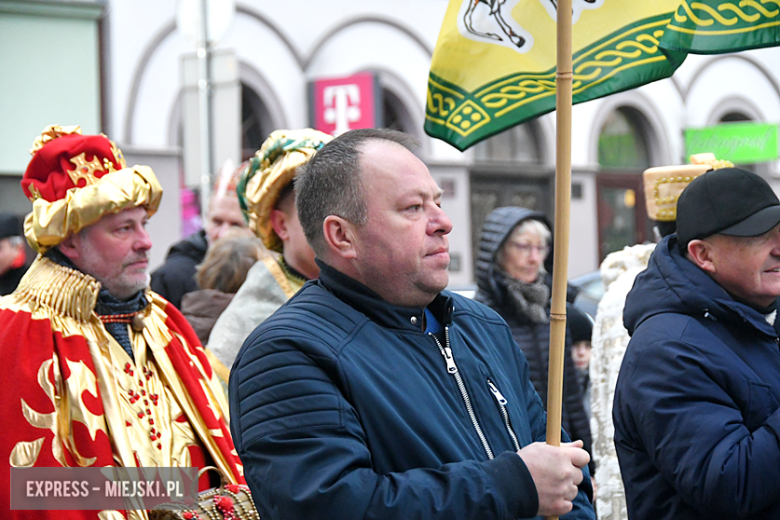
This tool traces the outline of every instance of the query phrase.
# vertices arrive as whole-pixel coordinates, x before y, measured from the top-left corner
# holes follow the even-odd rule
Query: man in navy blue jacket
[[[677,234],[666,237],[654,250],[646,271],[640,274],[626,300],[623,320],[631,337],[618,378],[613,409],[616,448],[624,483],[629,518],[637,520],[738,519],[780,519],[780,353],[778,343],[777,299],[780,294],[780,201],[765,180],[753,173],[734,168],[726,168],[709,172],[693,180],[682,193],[677,204]]]
[[[296,179],[296,200],[300,221],[321,268],[319,280],[310,282],[247,338],[232,369],[229,389],[234,440],[261,519],[505,519],[567,514],[570,519],[594,519],[587,465],[589,458],[580,441],[555,447],[544,444],[547,421],[542,404],[529,379],[529,367],[503,319],[487,307],[447,292],[449,258],[447,236],[453,226],[441,208],[441,192],[423,163],[411,153],[412,138],[398,132],[371,129],[348,132],[323,146]]]

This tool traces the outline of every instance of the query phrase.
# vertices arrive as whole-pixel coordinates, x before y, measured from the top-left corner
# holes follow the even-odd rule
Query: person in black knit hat
[[[593,329],[593,319],[585,312],[571,304],[567,304],[567,322],[571,335],[572,341],[571,354],[577,374],[577,380],[582,391],[583,401],[583,406],[589,419],[590,417],[590,384],[589,369],[591,352],[592,346],[591,341]]]

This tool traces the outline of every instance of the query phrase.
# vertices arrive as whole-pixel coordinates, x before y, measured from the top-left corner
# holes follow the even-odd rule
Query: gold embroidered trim
[[[279,256],[278,260],[269,257],[262,260],[273,276],[284,292],[288,299],[292,297],[306,281],[291,274],[286,268],[284,261],[283,256]],[[296,287],[292,284],[299,281]]]
[[[236,190],[242,210],[250,228],[269,250],[282,253],[282,242],[274,230],[270,222],[270,216],[278,201],[279,193],[294,179],[299,167],[307,163],[316,152],[326,143],[332,140],[332,136],[309,128],[300,130],[276,130],[268,137],[243,171]]]
[[[674,166],[655,167],[649,168],[643,172],[643,180],[648,217],[653,220],[667,222],[672,222],[676,220],[677,201],[683,190],[692,180],[708,171],[733,166],[731,162],[724,160],[717,160],[713,153],[702,153],[690,156],[691,164]]]
[[[123,154],[121,150],[117,146],[113,140],[109,140],[114,157],[122,169],[127,168],[127,164]],[[107,169],[105,171],[111,173],[118,170],[115,169],[112,163],[109,161],[104,163]],[[104,137],[109,138],[104,134],[100,134]],[[106,161],[106,159],[103,160]]]
[[[61,136],[74,134],[83,135],[80,126],[76,125],[67,126],[53,125],[48,125],[42,132],[40,136],[36,138],[31,149],[28,152],[33,155],[43,147],[48,142]]]
[[[212,352],[206,348],[204,352],[211,365],[212,369],[220,379],[226,383],[229,381],[230,369],[225,366],[222,362],[218,360]]]
[[[83,179],[86,181],[86,185],[92,185],[98,182],[94,171],[104,171],[104,168],[97,157],[93,157],[92,161],[86,161],[86,153],[84,152],[70,159],[70,161],[76,167],[72,170],[66,170],[73,183],[78,186],[79,180]]]
[[[20,297],[30,300],[36,305],[42,305],[51,309],[53,313],[70,317],[82,323],[89,322],[93,314],[101,284],[92,277],[81,272],[58,264],[46,257],[39,255],[20,282],[16,292]]]
[[[21,441],[16,444],[9,457],[9,465],[12,467],[33,467],[39,456],[45,438],[41,437],[33,441]]]

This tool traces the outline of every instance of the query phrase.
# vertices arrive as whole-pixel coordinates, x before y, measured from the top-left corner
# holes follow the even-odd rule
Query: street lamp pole
[[[200,197],[201,213],[204,223],[210,199],[210,192],[212,184],[213,167],[212,160],[212,137],[211,132],[212,120],[210,53],[210,44],[208,38],[208,29],[207,25],[208,15],[207,0],[200,0],[199,5],[201,12],[197,44],[198,86],[200,133],[201,171],[200,184]]]
[[[235,10],[235,0],[178,0],[177,13],[177,26],[185,38],[196,46],[197,65],[198,123],[199,129],[197,139],[199,151],[193,154],[200,158],[198,167],[190,165],[193,175],[185,175],[193,184],[198,184],[200,191],[201,214],[204,218],[208,209],[215,172],[215,148],[213,131],[214,117],[213,109],[214,99],[214,82],[212,76],[212,49],[227,32],[231,24]],[[192,182],[199,178],[199,182]]]

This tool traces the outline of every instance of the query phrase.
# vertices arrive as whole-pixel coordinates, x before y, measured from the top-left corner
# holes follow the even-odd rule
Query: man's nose
[[[434,205],[433,213],[429,221],[429,225],[432,230],[432,234],[440,234],[445,235],[450,233],[452,229],[452,222],[440,206]]]
[[[217,227],[216,234],[216,239],[220,238],[226,234],[231,228],[231,224],[227,223],[222,223]]]
[[[152,241],[150,236],[148,232],[144,227],[140,227],[136,235],[135,246],[136,250],[150,250],[152,246]]]

